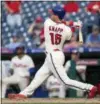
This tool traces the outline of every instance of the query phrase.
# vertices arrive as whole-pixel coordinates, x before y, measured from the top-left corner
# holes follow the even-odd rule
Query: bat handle
[[[82,46],[83,42],[83,36],[82,31],[82,27],[79,27],[79,42]]]

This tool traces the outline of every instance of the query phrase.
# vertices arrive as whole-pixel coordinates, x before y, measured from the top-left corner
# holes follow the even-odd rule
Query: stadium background
[[[1,23],[2,23],[1,25],[2,37],[1,35],[2,41],[2,50],[1,48],[2,54],[2,60],[10,60],[11,58],[14,54],[13,50],[8,48],[7,48],[6,44],[7,46],[11,41],[12,43],[12,39],[14,36],[20,38],[22,44],[24,44],[26,49],[26,53],[28,53],[33,59],[35,63],[37,71],[41,65],[42,65],[45,58],[44,48],[39,48],[39,47],[41,44],[41,42],[37,42],[36,40],[36,45],[33,41],[33,37],[32,39],[30,34],[29,36],[28,30],[29,26],[36,20],[38,16],[41,16],[42,20],[42,25],[43,23],[43,21],[49,16],[48,9],[51,8],[57,4],[64,5],[67,3],[64,1],[54,1],[50,2],[46,1],[40,2],[34,1],[22,1],[21,4],[21,10],[22,22],[21,26],[17,27],[13,27],[13,32],[11,28],[7,23],[7,18],[6,20],[7,14],[7,12],[4,6],[4,2],[1,2]],[[93,84],[98,84],[96,83],[100,82],[100,61],[99,63],[100,55],[100,48],[92,47],[85,47],[85,41],[84,42],[84,46],[82,47],[76,47],[81,54],[81,60],[88,59],[87,62],[88,65],[87,70],[87,82],[89,82]],[[84,39],[86,39],[87,36],[90,32],[91,34],[92,26],[95,25],[95,24],[100,26],[100,18],[98,13],[94,13],[88,12],[85,11],[85,7],[91,2],[82,1],[82,2],[80,1],[76,3],[78,3],[80,10],[81,11],[77,12],[69,13],[69,15],[66,15],[65,19],[68,20],[76,20],[80,19],[83,23],[83,29]],[[70,53],[74,48],[71,47],[67,50],[67,52],[65,48],[64,50],[66,57],[66,62],[69,58],[70,60]],[[47,96],[48,95],[43,95],[43,93],[41,90],[41,95],[40,93],[39,97]],[[91,58],[92,59],[94,59],[93,61],[95,64],[93,65],[91,64],[92,62]],[[41,89],[42,88],[38,89],[40,91]],[[16,90],[15,88],[14,86],[14,90]],[[18,90],[14,92],[18,92]],[[46,91],[45,89],[44,91]]]

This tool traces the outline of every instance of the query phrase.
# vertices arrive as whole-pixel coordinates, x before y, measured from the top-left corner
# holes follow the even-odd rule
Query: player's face
[[[94,29],[93,32],[94,35],[98,35],[99,34],[99,30],[98,29]]]
[[[58,21],[58,16],[57,16],[53,14],[52,14],[51,18],[56,21],[57,19]]]
[[[77,61],[79,58],[79,54],[78,53],[74,53],[71,55],[72,59],[73,60]]]
[[[17,49],[17,55],[20,55],[24,53],[23,50],[24,49],[19,49],[21,48]]]

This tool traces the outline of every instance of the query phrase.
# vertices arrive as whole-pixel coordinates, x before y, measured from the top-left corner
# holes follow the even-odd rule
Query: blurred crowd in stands
[[[2,46],[3,48],[14,49],[20,44],[23,44],[27,47],[25,48],[36,49],[44,49],[44,38],[43,23],[45,19],[46,18],[47,18],[49,14],[48,12],[51,7],[56,5],[57,3],[65,7],[66,13],[65,19],[68,20],[72,20],[76,21],[80,19],[83,23],[83,28],[84,46],[89,47],[99,47],[100,49],[100,2],[98,1],[89,2],[85,1],[62,1],[51,2],[45,1],[41,2],[27,1],[2,1],[2,11],[1,9],[2,17]],[[67,50],[67,48],[77,47],[79,46],[78,37],[78,28],[75,32],[73,37],[72,38],[70,43],[64,45],[64,49]]]

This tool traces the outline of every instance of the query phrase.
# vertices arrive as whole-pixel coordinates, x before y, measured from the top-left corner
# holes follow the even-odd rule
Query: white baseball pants
[[[27,87],[21,92],[19,93],[24,95],[27,96],[33,95],[32,94],[35,90],[37,88],[52,74],[54,74],[55,77],[64,84],[68,87],[68,86],[75,89],[80,89],[85,91],[89,91],[93,86],[92,85],[83,83],[70,79],[67,75],[65,71],[65,69],[63,65],[65,60],[64,53],[61,51],[55,51],[51,53],[48,53],[44,63],[43,65],[36,74],[34,79],[32,80],[31,84]]]
[[[18,84],[19,87],[21,91],[27,87],[29,83],[29,79],[25,77],[22,77],[17,75],[13,75],[9,77],[7,77],[2,79],[2,98],[5,98],[6,90],[7,90],[7,86],[11,84]]]

